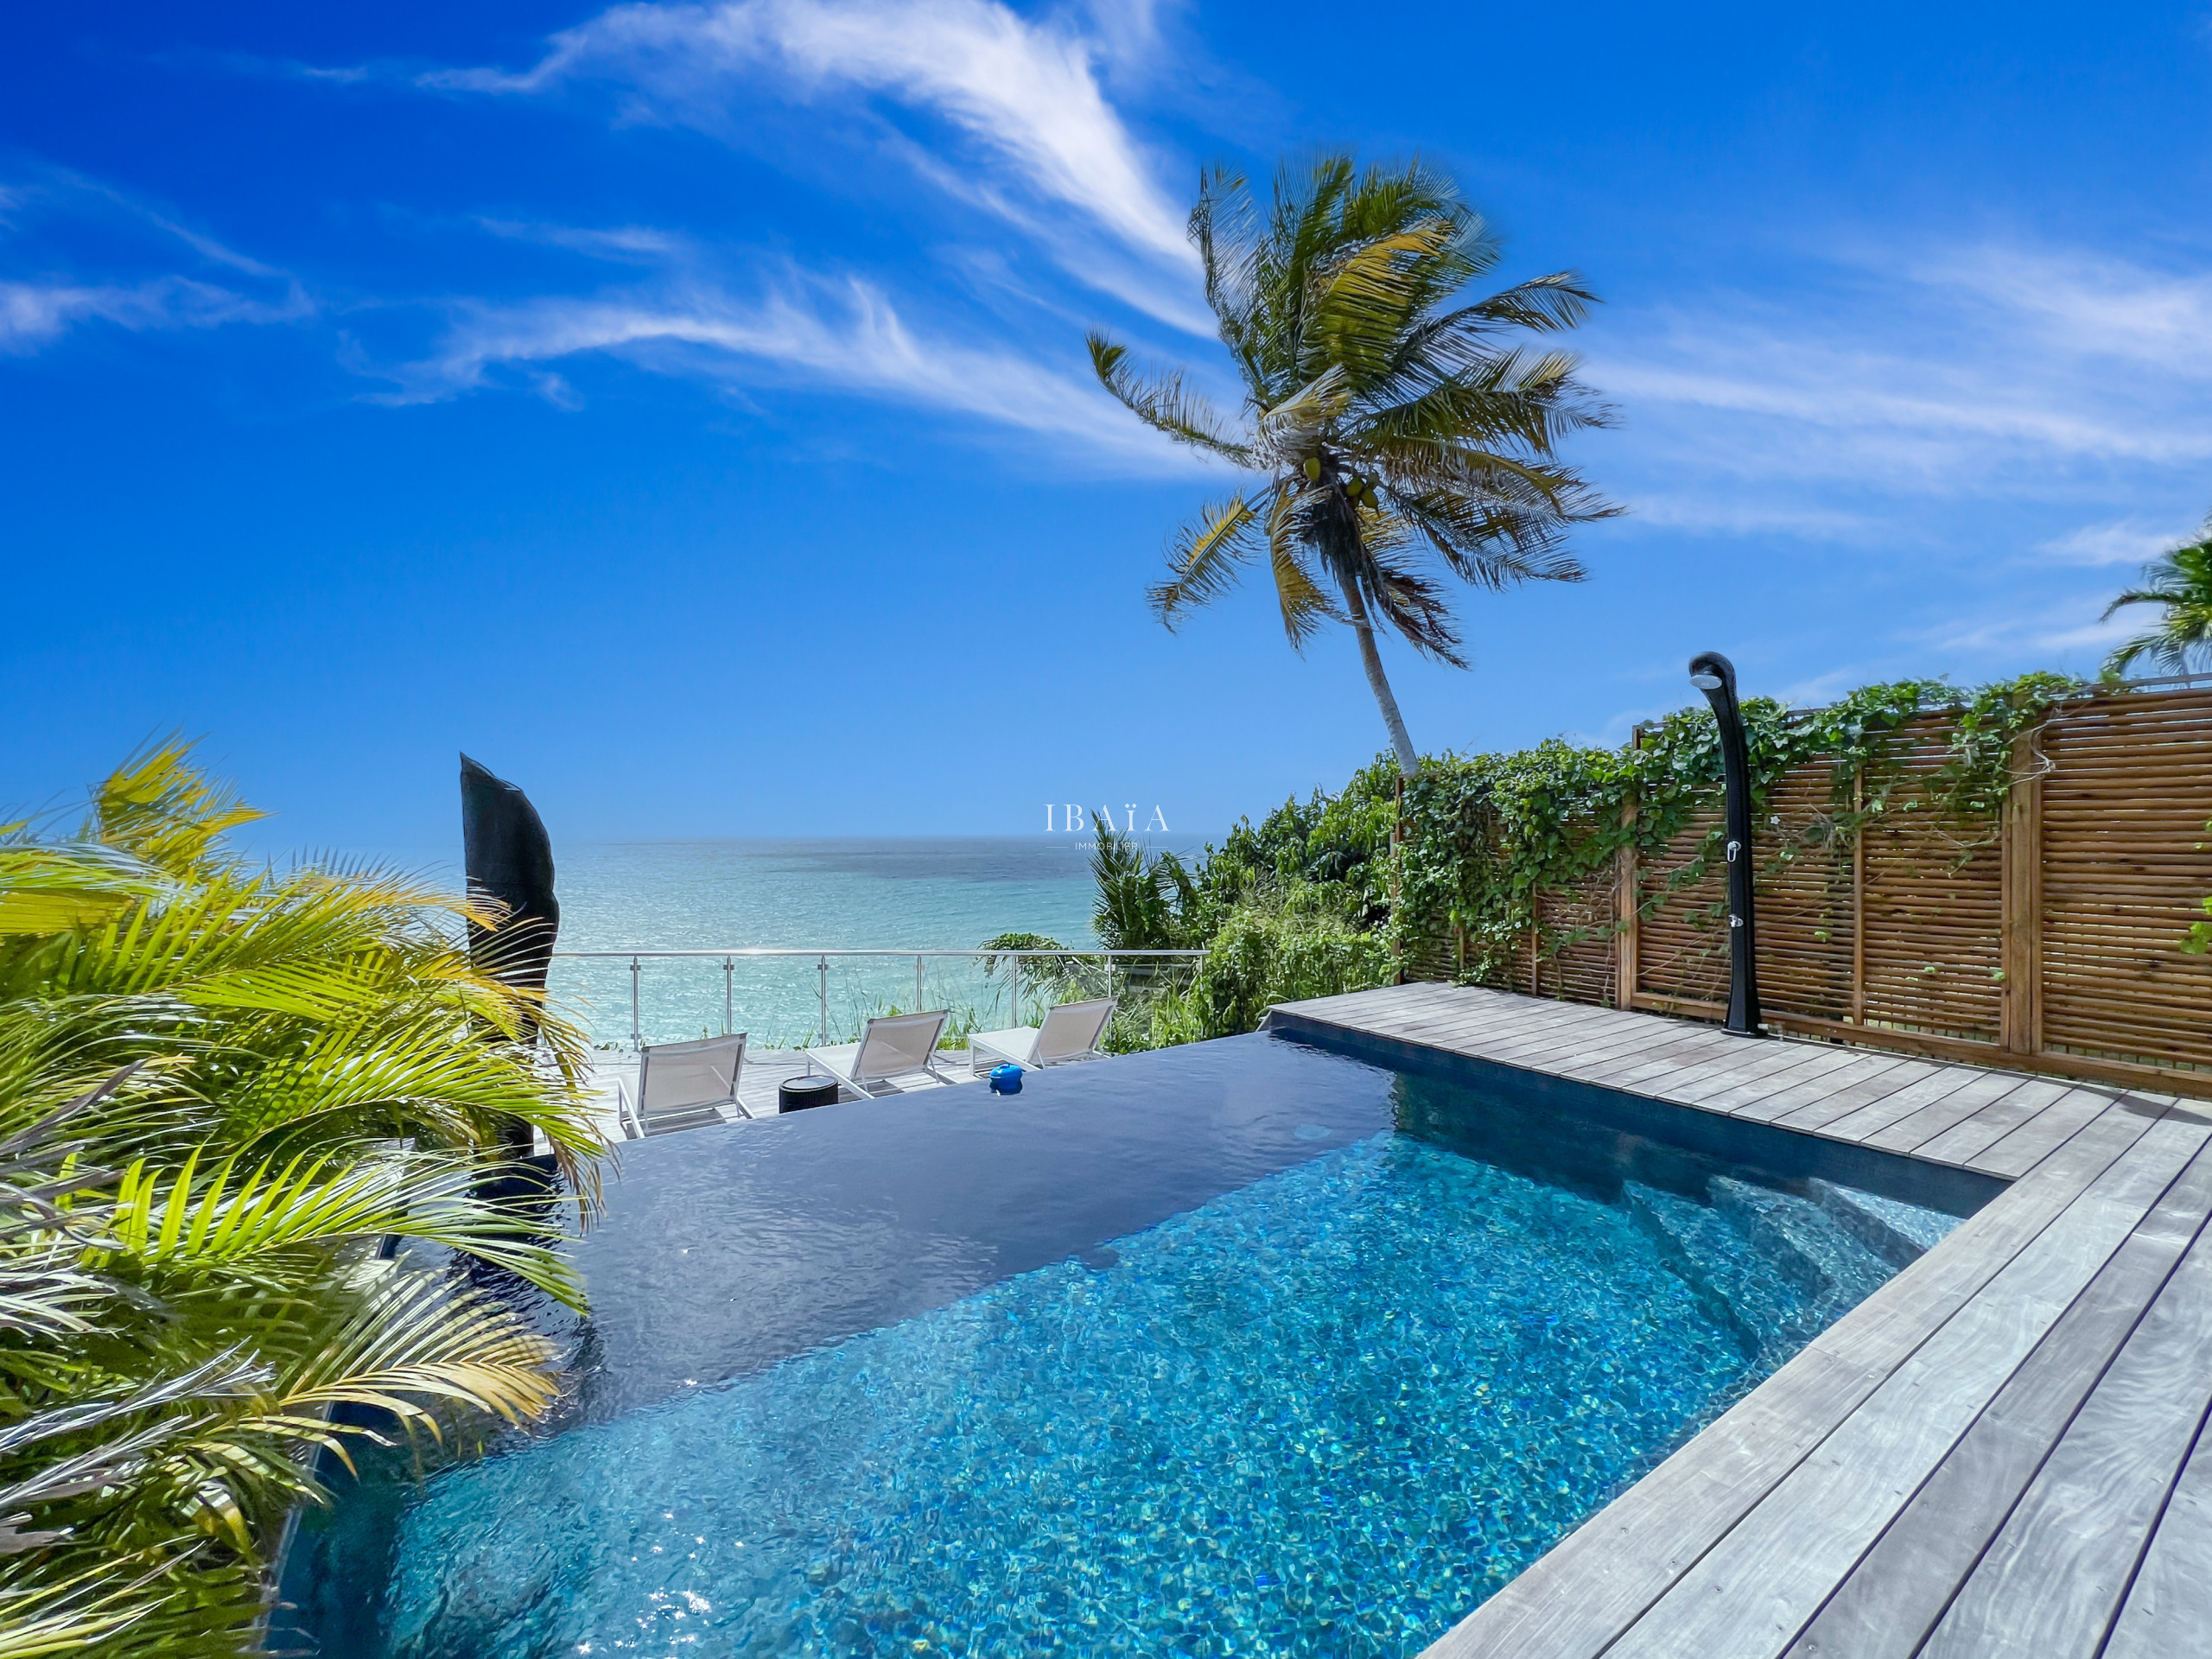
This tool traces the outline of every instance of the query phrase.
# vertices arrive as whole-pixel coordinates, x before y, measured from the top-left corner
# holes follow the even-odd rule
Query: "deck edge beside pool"
[[[1675,1020],[1465,987],[1420,983],[1278,1006],[1269,1021],[1284,1036],[1333,1034],[1626,1093],[2011,1183],[1948,1238],[1822,1334],[1769,1380],[1427,1649],[1425,1659],[1644,1659],[2024,1655],[2160,1659],[2201,1646],[2212,1622],[2212,1107],[2162,1094],[2045,1078],[1818,1042],[1747,1039]]]

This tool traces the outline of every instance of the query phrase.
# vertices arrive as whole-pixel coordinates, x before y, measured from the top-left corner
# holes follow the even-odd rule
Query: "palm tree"
[[[1446,590],[1423,566],[1433,556],[1449,575],[1491,591],[1526,579],[1580,581],[1584,571],[1561,546],[1567,527],[1616,512],[1553,455],[1562,435],[1607,418],[1574,377],[1575,359],[1557,350],[1530,357],[1501,336],[1573,327],[1594,298],[1571,272],[1539,277],[1470,303],[1453,303],[1462,289],[1497,265],[1500,245],[1448,179],[1420,163],[1359,173],[1348,156],[1325,156],[1302,178],[1284,168],[1264,216],[1242,178],[1217,169],[1204,182],[1190,220],[1211,304],[1245,391],[1243,423],[1233,429],[1175,372],[1145,379],[1129,369],[1125,348],[1092,333],[1089,346],[1101,383],[1141,419],[1172,439],[1259,476],[1261,480],[1205,510],[1171,542],[1169,576],[1148,592],[1155,613],[1173,629],[1186,610],[1220,595],[1264,546],[1288,639],[1299,650],[1328,620],[1349,622],[1402,772],[1411,776],[1419,763],[1376,646],[1379,622],[1427,658],[1465,667]]]
[[[534,1220],[478,1196],[502,1122],[524,1117],[579,1166],[596,1147],[573,1077],[583,1039],[541,1001],[472,968],[461,934],[477,910],[391,871],[258,865],[223,850],[221,834],[256,817],[168,745],[125,765],[96,790],[86,823],[66,836],[0,829],[0,1654],[214,1655],[251,1650],[275,1540],[293,1502],[319,1497],[314,1457],[372,1434],[334,1407],[371,1407],[391,1433],[442,1435],[467,1421],[534,1417],[558,1397],[558,1353],[525,1313],[469,1281],[378,1250],[391,1236],[422,1240],[578,1306],[580,1287]]]
[[[2183,674],[2196,667],[2212,668],[2212,521],[2207,521],[2208,536],[2197,542],[2175,548],[2144,568],[2144,586],[2120,593],[2107,608],[2103,620],[2130,605],[2153,604],[2164,607],[2164,616],[2151,629],[2124,643],[2107,659],[2107,674],[2122,676],[2140,658],[2148,658],[2152,665],[2168,673]]]

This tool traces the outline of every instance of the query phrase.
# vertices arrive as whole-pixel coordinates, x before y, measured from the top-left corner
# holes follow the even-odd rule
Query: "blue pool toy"
[[[993,1092],[1003,1095],[1014,1095],[1020,1092],[1022,1087],[1023,1068],[1011,1063],[996,1065],[988,1073],[988,1086]]]

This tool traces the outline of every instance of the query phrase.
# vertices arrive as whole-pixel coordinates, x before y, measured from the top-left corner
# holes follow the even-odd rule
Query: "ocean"
[[[555,848],[562,950],[718,950],[727,948],[968,950],[1006,931],[1039,932],[1071,947],[1095,945],[1088,842],[1077,836],[1020,837],[779,839],[582,844]],[[721,960],[640,960],[636,980],[638,1030],[647,1043],[697,1037],[730,1028],[747,1031],[753,1050],[814,1041],[826,1017],[832,1039],[849,1039],[869,1014],[916,1007],[915,958],[830,958],[826,980],[816,957],[737,959],[726,976]],[[562,960],[556,961],[550,991],[599,1044],[626,1044],[631,1037],[632,976],[628,960]],[[1007,1024],[1005,977],[963,958],[925,959],[921,1005],[954,1008],[956,1023]]]

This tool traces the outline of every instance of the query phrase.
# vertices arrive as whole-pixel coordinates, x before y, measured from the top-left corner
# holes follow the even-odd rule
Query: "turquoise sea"
[[[1040,932],[1073,948],[1095,944],[1087,844],[1080,836],[781,839],[582,844],[556,848],[562,950],[617,952],[739,948],[969,950],[1002,932]],[[868,1014],[917,1006],[915,958],[829,958],[826,979],[818,957],[736,958],[726,975],[722,959],[640,959],[635,979],[638,1028],[648,1043],[721,1031],[727,1006],[732,1028],[748,1031],[755,1050],[813,1039],[823,1022],[825,982],[830,1033],[850,1035]],[[626,1043],[631,1035],[632,976],[628,958],[584,961],[557,959],[550,988],[601,1043]],[[938,957],[923,962],[922,1006],[948,1007],[987,1026],[1007,1023],[1006,979],[973,962]]]

